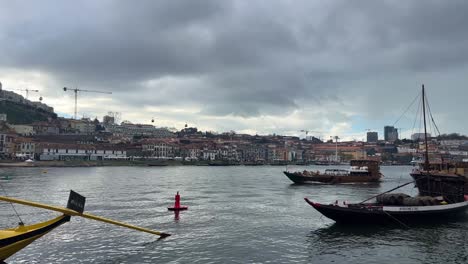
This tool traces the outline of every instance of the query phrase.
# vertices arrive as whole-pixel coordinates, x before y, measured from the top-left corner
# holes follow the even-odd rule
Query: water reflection
[[[11,180],[4,180],[5,174],[0,174],[0,181],[11,196],[63,206],[70,189],[75,189],[87,197],[87,212],[170,233],[173,235],[157,242],[155,237],[96,223],[80,218],[72,218],[72,222],[53,231],[8,260],[9,264],[22,263],[244,263],[425,263],[467,263],[468,221],[445,225],[404,228],[346,227],[335,225],[307,204],[302,198],[308,197],[312,200],[322,202],[347,201],[358,202],[410,180],[409,172],[411,168],[391,167],[382,168],[385,178],[379,185],[295,185],[282,174],[282,168],[272,166],[250,167],[239,166],[218,168],[194,166],[176,167],[141,168],[135,167],[76,168],[49,168],[46,174],[36,168],[22,168],[9,171]],[[55,213],[19,205],[18,212],[26,222],[33,223],[48,220]],[[183,190],[183,198],[191,209],[178,215],[167,212],[167,207],[172,201],[176,189]],[[0,203],[0,227],[16,226],[17,219],[9,204]],[[401,191],[411,194],[412,186],[405,186]]]
[[[468,247],[465,242],[467,241],[468,233],[466,229],[467,223],[434,224],[427,224],[407,229],[402,228],[375,226],[347,226],[335,224],[326,227],[311,231],[307,236],[308,249],[309,257],[316,260],[329,262],[366,263],[372,263],[387,257],[398,263],[465,263],[468,259]]]

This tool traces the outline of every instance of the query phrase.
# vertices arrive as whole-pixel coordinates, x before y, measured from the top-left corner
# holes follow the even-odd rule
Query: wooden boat
[[[419,190],[419,191],[425,195],[437,195],[444,191],[439,189],[450,189],[457,188],[455,186],[465,182],[465,186],[464,190],[465,194],[468,194],[468,162],[444,163],[432,163],[427,164],[424,162],[419,164],[420,166],[412,171],[411,176],[417,183],[416,186]],[[443,185],[439,184],[443,181]]]
[[[306,202],[325,216],[339,223],[356,224],[380,224],[397,223],[406,226],[406,223],[413,222],[419,223],[436,221],[438,220],[446,222],[452,219],[456,219],[460,216],[466,216],[466,210],[468,207],[468,196],[465,189],[468,180],[464,175],[450,174],[439,171],[432,171],[429,165],[429,158],[427,144],[426,122],[424,84],[422,87],[422,102],[424,120],[425,140],[426,147],[425,156],[425,164],[423,169],[411,172],[414,181],[401,185],[393,189],[370,198],[362,202],[349,204],[336,202],[333,204],[325,204],[317,203],[305,198]],[[419,196],[415,197],[410,197],[404,194],[391,194],[390,192],[402,187],[411,183],[415,183],[419,191]],[[376,202],[368,203],[364,203],[375,198]],[[388,199],[381,198],[386,196]]]
[[[422,195],[436,196],[445,193],[457,191],[460,184],[465,185],[463,192],[464,194],[468,194],[468,165],[466,162],[450,163],[443,163],[443,159],[441,163],[430,163],[429,158],[427,133],[426,124],[426,113],[425,108],[426,98],[424,88],[424,84],[422,89],[424,124],[424,136],[425,149],[423,162],[419,162],[419,168],[415,169],[410,175],[416,181],[416,186],[421,194]],[[453,199],[453,197],[447,197],[447,199]]]
[[[162,238],[169,236],[170,234],[160,232],[136,226],[97,216],[84,212],[85,198],[79,194],[71,190],[68,203],[66,208],[28,201],[4,196],[0,196],[0,200],[12,203],[16,203],[45,209],[60,212],[62,215],[48,221],[31,225],[24,225],[21,221],[16,228],[0,230],[0,263],[2,263],[8,258],[52,230],[69,221],[71,216],[77,216],[95,220],[112,224],[160,236]]]
[[[305,199],[306,202],[326,217],[333,220],[338,223],[343,224],[377,224],[382,225],[393,224],[397,224],[405,225],[409,223],[418,223],[442,221],[447,221],[450,219],[456,219],[464,216],[468,207],[468,196],[462,201],[450,204],[442,202],[436,205],[418,205],[414,206],[400,205],[386,205],[379,203],[365,203],[343,204],[336,203],[334,204],[324,204],[313,202],[306,198]]]
[[[382,176],[378,161],[366,160],[351,160],[350,164],[351,166],[350,170],[336,169],[327,169],[323,172],[317,171],[315,172],[306,170],[302,172],[299,171],[295,172],[284,171],[283,173],[292,181],[297,184],[310,183],[326,183],[330,184],[351,183],[366,183],[379,182]]]
[[[26,226],[22,224],[15,228],[0,230],[0,261],[4,261],[11,256],[28,245],[49,232],[55,228],[69,221],[71,216],[65,215],[60,216],[48,221],[36,224]]]
[[[352,203],[348,204],[344,202],[341,203],[337,201],[332,204],[323,204],[314,202],[305,197],[306,202],[325,216],[339,223],[350,224],[400,224],[404,226],[408,223],[418,223],[454,220],[466,215],[466,210],[468,207],[468,195],[464,195],[464,189],[465,183],[464,178],[457,178],[458,184],[451,185],[454,188],[438,189],[443,191],[439,196],[422,196],[421,191],[418,197],[410,197],[409,195],[390,193],[390,192],[414,182],[414,181],[409,182],[359,203]],[[366,203],[367,201],[376,198],[376,202]],[[439,185],[445,185],[445,182],[439,182]],[[420,181],[425,181],[425,178],[421,178]],[[427,194],[427,192],[422,193]]]

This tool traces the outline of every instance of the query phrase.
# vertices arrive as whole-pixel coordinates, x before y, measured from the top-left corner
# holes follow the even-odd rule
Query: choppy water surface
[[[0,173],[0,181],[10,196],[65,206],[70,188],[87,197],[86,212],[170,233],[171,237],[159,241],[152,235],[76,217],[70,222],[52,231],[7,261],[9,263],[468,263],[468,221],[450,223],[440,226],[422,226],[409,229],[373,227],[349,228],[335,225],[304,202],[304,197],[323,202],[332,202],[336,200],[359,201],[410,180],[409,173],[412,167],[383,167],[384,182],[377,185],[293,185],[282,173],[283,167],[268,166],[248,167],[241,166],[227,167],[210,167],[182,166],[178,167],[112,167],[90,168],[29,168],[3,169]],[[17,204],[17,209],[26,224],[46,220],[58,214]],[[0,201],[0,228],[14,227],[18,221],[9,204]],[[182,205],[189,205],[189,210],[181,213],[178,221],[166,208],[173,203],[175,191],[181,191]],[[408,185],[403,191],[416,195],[416,190]],[[307,169],[318,169],[310,165]],[[307,167],[297,167],[302,170]]]

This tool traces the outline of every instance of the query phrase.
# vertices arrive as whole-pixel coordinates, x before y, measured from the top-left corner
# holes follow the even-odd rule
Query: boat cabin
[[[379,163],[378,161],[370,160],[352,160],[350,161],[351,171],[350,169],[351,174],[356,175],[365,174],[370,176],[374,176],[376,177],[380,175],[380,168]]]

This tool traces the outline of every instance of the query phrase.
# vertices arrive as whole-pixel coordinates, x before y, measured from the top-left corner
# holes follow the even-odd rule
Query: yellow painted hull
[[[3,201],[41,208],[58,212],[63,213],[63,215],[51,220],[38,224],[27,226],[21,225],[16,228],[3,230],[0,230],[0,264],[9,257],[58,226],[69,221],[71,216],[77,216],[124,227],[160,236],[162,238],[169,236],[171,235],[169,234],[148,229],[113,220],[97,216],[83,212],[86,198],[72,191],[71,190],[67,208],[48,205],[40,203],[3,196],[0,196],[0,201]]]
[[[10,229],[0,230],[0,262],[5,260],[34,241],[46,234],[55,228],[66,222],[70,221],[70,216],[62,215],[51,220],[44,222],[32,225],[27,226],[21,225],[15,228]]]

